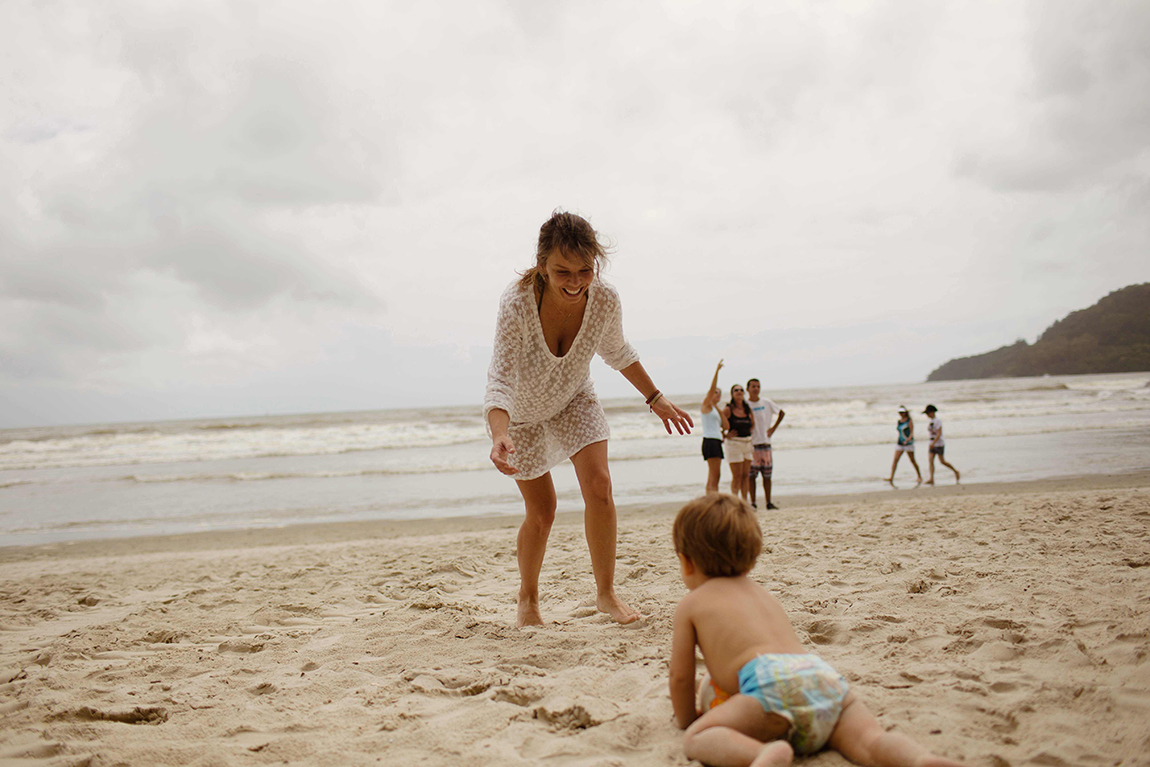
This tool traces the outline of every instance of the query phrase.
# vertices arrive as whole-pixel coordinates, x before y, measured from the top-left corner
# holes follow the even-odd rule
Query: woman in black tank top
[[[730,494],[748,500],[750,493],[750,470],[753,454],[751,441],[754,419],[753,413],[745,398],[743,386],[736,384],[731,387],[731,399],[723,412],[729,423],[729,429],[726,434],[728,459],[732,474]]]

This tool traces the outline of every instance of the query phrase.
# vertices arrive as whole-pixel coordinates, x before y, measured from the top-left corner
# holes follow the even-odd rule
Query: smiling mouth
[[[578,296],[582,293],[583,289],[582,288],[572,291],[566,288],[562,288],[563,292],[569,296],[574,297]]]

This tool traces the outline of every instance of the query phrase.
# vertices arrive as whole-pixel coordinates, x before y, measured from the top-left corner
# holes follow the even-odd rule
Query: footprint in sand
[[[91,707],[85,706],[74,710],[60,713],[47,717],[52,720],[91,721],[106,721],[130,724],[159,724],[168,721],[168,711],[162,707],[144,707],[138,706],[131,709],[113,710],[107,711]]]

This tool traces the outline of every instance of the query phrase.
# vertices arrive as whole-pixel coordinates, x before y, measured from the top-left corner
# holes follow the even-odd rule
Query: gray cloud
[[[288,0],[271,10],[248,0],[217,4],[110,0],[91,6],[14,3],[0,40],[7,112],[0,119],[0,395],[33,421],[379,407],[479,400],[498,294],[531,257],[537,227],[556,205],[584,213],[619,246],[608,276],[625,298],[627,328],[664,390],[698,387],[696,361],[722,355],[793,385],[920,378],[941,361],[1013,341],[1129,282],[1144,281],[1150,183],[1145,170],[1145,12],[1135,4],[995,3],[759,3],[719,0],[709,5],[504,2],[337,4],[330,9]],[[603,372],[603,392],[623,393],[623,378]]]
[[[962,151],[955,166],[960,174],[975,178],[996,190],[1030,192],[1080,190],[1135,172],[1145,178],[1145,171],[1131,170],[1127,163],[1150,151],[1150,72],[1150,5],[1134,0],[1100,3],[1081,0],[1035,1],[1029,4],[1031,78],[1022,96],[1025,107],[1015,125],[1004,125],[1000,137],[980,141]],[[990,120],[1002,120],[1009,115],[991,115]]]
[[[303,210],[376,204],[383,188],[388,166],[371,121],[358,112],[355,96],[340,89],[322,58],[295,57],[279,43],[263,51],[211,60],[202,57],[202,40],[216,40],[226,25],[189,5],[168,15],[135,8],[93,11],[87,21],[102,34],[88,49],[68,53],[87,56],[114,74],[119,86],[117,112],[104,112],[102,125],[63,112],[19,119],[2,132],[10,144],[52,146],[73,161],[49,155],[39,173],[6,167],[0,182],[24,209],[0,212],[13,226],[0,228],[0,293],[11,332],[0,334],[0,374],[50,378],[68,375],[84,364],[107,365],[107,355],[184,345],[187,322],[165,321],[147,332],[133,329],[142,313],[166,309],[153,290],[171,291],[167,311],[214,311],[232,315],[256,312],[282,297],[292,301],[304,323],[312,321],[308,304],[327,305],[328,311],[367,312],[381,309],[381,300],[340,261],[315,250],[317,239],[283,227],[275,219]],[[98,134],[77,147],[59,143],[69,136],[86,131]],[[203,299],[200,308],[185,302],[187,288]],[[28,98],[37,98],[38,83],[29,83]]]

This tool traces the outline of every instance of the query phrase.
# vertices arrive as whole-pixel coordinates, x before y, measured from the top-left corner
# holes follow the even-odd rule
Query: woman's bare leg
[[[955,467],[945,460],[944,456],[940,455],[939,458],[940,463],[950,469],[955,473],[956,483],[959,483],[960,479],[960,472]]]
[[[893,486],[893,481],[895,474],[895,472],[903,451],[899,450],[895,450],[890,474],[887,480],[887,482]]]
[[[730,493],[732,496],[739,497],[742,486],[741,475],[742,462],[730,462],[729,466],[731,473]]]
[[[750,473],[751,461],[743,461],[741,465],[742,479],[741,496],[743,500],[749,502],[750,488]]]
[[[521,581],[519,590],[517,623],[518,627],[543,624],[539,606],[538,583],[550,530],[554,521],[557,501],[550,471],[534,480],[516,481],[525,502],[526,516],[520,528],[517,539],[517,558]]]
[[[706,486],[706,493],[712,493],[718,492],[718,488],[720,477],[722,459],[717,457],[707,459],[708,471],[708,476]]]
[[[916,472],[918,484],[922,484],[922,475],[913,452],[909,452],[908,457]]]
[[[607,441],[600,441],[587,446],[571,457],[585,504],[585,532],[588,543],[597,590],[596,602],[598,609],[609,614],[618,622],[624,624],[637,620],[641,616],[617,598],[614,588],[614,575],[616,554],[617,522],[608,464]]]

